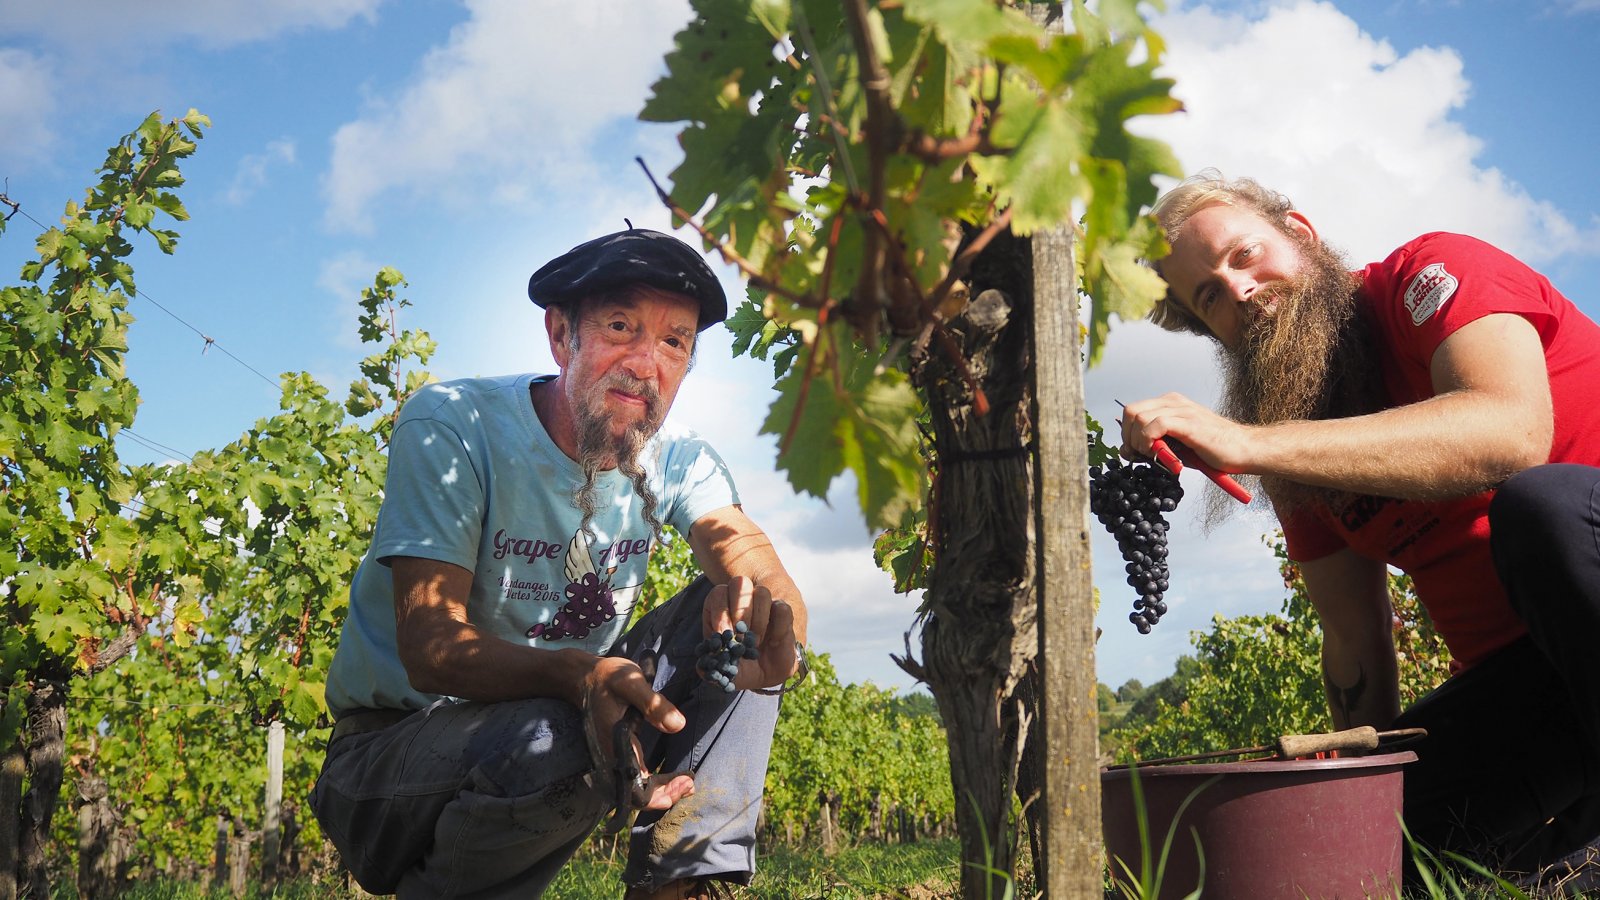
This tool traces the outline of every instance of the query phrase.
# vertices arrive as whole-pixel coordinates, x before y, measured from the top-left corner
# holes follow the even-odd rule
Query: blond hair
[[[1227,179],[1216,168],[1207,168],[1188,178],[1159,198],[1151,210],[1164,232],[1169,244],[1176,241],[1188,219],[1201,209],[1220,204],[1243,207],[1252,210],[1287,234],[1294,235],[1287,225],[1287,215],[1294,207],[1288,197],[1265,187],[1250,178]],[[1186,332],[1215,337],[1199,318],[1179,304],[1169,288],[1167,295],[1155,304],[1147,318],[1168,331]],[[1152,264],[1157,272],[1162,272],[1159,259]]]

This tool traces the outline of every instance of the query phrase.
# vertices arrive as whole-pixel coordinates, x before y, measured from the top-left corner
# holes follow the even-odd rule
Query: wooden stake
[[[1063,228],[1032,235],[1035,289],[1034,352],[1038,472],[1035,508],[1039,558],[1039,701],[1034,711],[1040,722],[1034,733],[1040,737],[1043,870],[1040,879],[1046,898],[1097,898],[1101,896],[1102,841],[1097,738],[1098,732],[1087,486],[1087,440],[1079,342],[1078,306],[1071,234]]]
[[[280,841],[280,820],[283,772],[285,730],[282,722],[274,720],[268,728],[267,757],[268,776],[266,785],[261,870],[261,878],[264,890],[270,892],[276,883]]]

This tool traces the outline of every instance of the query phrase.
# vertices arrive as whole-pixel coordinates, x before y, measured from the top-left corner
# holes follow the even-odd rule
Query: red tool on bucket
[[[1225,492],[1242,503],[1249,504],[1252,499],[1252,495],[1227,474],[1222,472],[1195,456],[1192,466],[1201,472]],[[1185,465],[1173,451],[1166,439],[1157,438],[1152,441],[1152,447],[1156,455],[1158,463],[1174,474],[1180,474]],[[1183,447],[1175,438],[1170,443]],[[1120,401],[1116,401],[1120,407],[1125,406]]]

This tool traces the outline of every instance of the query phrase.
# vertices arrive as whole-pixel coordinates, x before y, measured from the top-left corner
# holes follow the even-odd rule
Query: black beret
[[[727,302],[724,290],[700,254],[678,238],[657,231],[634,228],[587,241],[539,268],[530,278],[528,289],[530,299],[542,308],[638,284],[688,296],[699,303],[698,331],[727,318]]]

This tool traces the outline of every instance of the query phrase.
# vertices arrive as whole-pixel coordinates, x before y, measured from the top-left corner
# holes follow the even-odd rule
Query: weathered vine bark
[[[90,771],[80,774],[77,780],[78,806],[78,857],[77,888],[79,897],[88,900],[113,897],[117,894],[116,875],[119,862],[118,849],[117,818],[109,800],[108,787],[104,779]]]
[[[46,848],[49,842],[49,829],[63,781],[64,739],[66,718],[65,691],[54,682],[38,682],[27,698],[23,742],[26,749],[27,767],[30,774],[29,787],[21,802],[21,823],[19,871],[21,894],[33,900],[49,900],[51,894],[47,871]]]
[[[218,814],[216,818],[216,827],[211,884],[211,891],[216,892],[222,891],[227,883],[229,835],[229,820],[224,814]]]
[[[1031,405],[1029,377],[1032,265],[1028,241],[1003,234],[979,256],[966,279],[972,299],[961,314],[944,325],[952,347],[935,334],[921,350],[913,376],[928,398],[936,475],[928,525],[934,560],[928,576],[921,665],[907,661],[906,666],[929,684],[947,728],[957,829],[962,848],[962,893],[972,899],[1003,896],[1015,867],[1017,844],[1012,802],[1027,715],[1014,691],[1037,651]],[[988,412],[981,415],[968,376],[987,400]],[[964,374],[955,355],[967,361]]]
[[[254,834],[248,830],[246,823],[241,817],[235,816],[233,820],[234,835],[228,847],[228,888],[234,897],[244,897],[248,884],[248,873]]]
[[[19,844],[21,831],[20,810],[23,783],[26,770],[26,757],[19,737],[0,756],[0,900],[16,900],[19,886],[18,880],[20,856]]]

